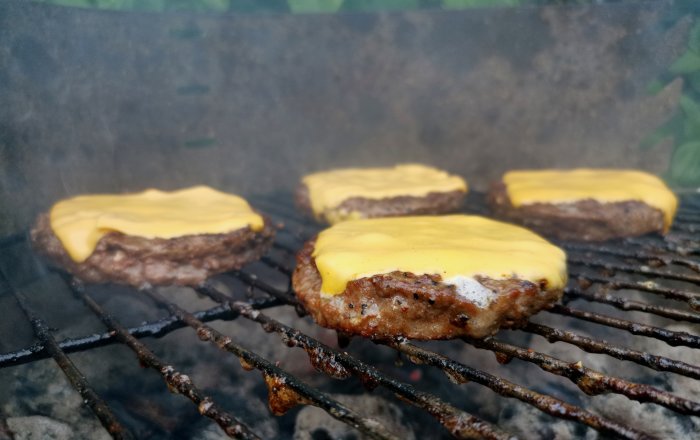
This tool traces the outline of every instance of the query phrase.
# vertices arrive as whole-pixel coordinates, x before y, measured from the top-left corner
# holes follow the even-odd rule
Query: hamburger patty
[[[64,247],[52,230],[48,213],[39,216],[30,234],[34,249],[49,260],[52,264],[69,272],[86,283],[105,283],[110,282],[141,287],[149,285],[198,285],[211,275],[237,269],[249,262],[259,259],[272,244],[275,232],[269,219],[264,218],[264,228],[256,233],[248,227],[223,234],[189,235],[168,239],[131,236],[116,232],[110,233],[100,239],[92,254],[83,262],[77,263],[69,256]]]
[[[401,336],[421,340],[453,338],[463,336],[481,338],[494,334],[502,327],[517,327],[527,322],[528,317],[561,298],[562,289],[548,290],[545,281],[539,284],[517,279],[496,280],[484,277],[475,277],[480,284],[496,293],[496,297],[485,309],[457,293],[455,285],[442,283],[439,275],[420,275],[396,271],[391,273],[366,277],[349,282],[342,293],[335,295],[320,295],[322,280],[313,257],[315,240],[308,241],[297,256],[297,265],[292,278],[292,284],[298,298],[319,325],[352,334],[381,339]]]
[[[354,197],[347,199],[331,210],[319,214],[321,220],[327,223],[331,223],[329,216],[345,217],[352,212],[357,212],[364,218],[390,217],[412,215],[444,214],[458,211],[462,207],[466,193],[465,191],[454,190],[446,192],[432,192],[422,197],[410,196],[402,196],[378,199],[370,199],[362,197]],[[295,200],[298,207],[310,217],[315,217],[311,204],[308,187],[301,182],[295,193]]]
[[[592,199],[560,204],[538,203],[514,207],[509,198],[505,184],[499,181],[491,186],[488,198],[493,213],[498,218],[523,225],[547,236],[565,240],[601,241],[610,239],[637,236],[652,232],[664,232],[664,215],[662,211],[639,201],[632,201],[601,203]]]

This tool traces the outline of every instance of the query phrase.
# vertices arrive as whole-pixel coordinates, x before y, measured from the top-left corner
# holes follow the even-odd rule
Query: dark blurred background
[[[292,190],[302,174],[329,167],[383,165],[409,161],[431,163],[467,177],[474,189],[481,189],[507,169],[529,167],[636,167],[664,175],[675,187],[700,185],[700,28],[694,24],[699,1],[550,2],[523,0],[362,1],[340,0],[239,1],[235,0],[55,0],[44,2],[5,0],[0,5],[0,236],[25,229],[36,215],[61,197],[82,193],[135,191],[148,187],[174,188],[201,183],[246,195]]]

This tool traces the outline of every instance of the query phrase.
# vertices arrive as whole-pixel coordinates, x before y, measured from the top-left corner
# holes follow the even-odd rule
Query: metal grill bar
[[[700,337],[684,332],[673,331],[657,327],[608,316],[571,308],[566,306],[555,304],[552,308],[548,310],[549,312],[597,323],[606,326],[622,329],[634,334],[653,338],[661,340],[672,346],[677,346],[682,345],[695,348],[700,348]]]
[[[587,320],[612,327],[624,329],[634,334],[652,337],[665,341],[672,345],[685,345],[691,347],[700,347],[700,337],[682,332],[675,332],[625,320],[621,320],[590,312],[585,312],[565,307],[554,305],[553,312]],[[657,308],[653,306],[645,306],[643,311],[657,311],[675,317],[688,317],[692,318],[694,314],[671,309]],[[601,342],[597,347],[605,347],[608,351],[620,353],[617,349],[627,351],[625,359],[640,363],[640,361],[629,358],[633,352],[622,347],[614,347]],[[656,364],[665,366],[654,369],[664,368],[668,366],[675,367],[678,361],[662,358]],[[267,285],[265,291],[271,294],[277,295],[281,293]],[[266,262],[275,267],[279,267],[280,263],[268,257]],[[625,300],[617,299],[619,304],[628,304],[628,308],[635,307]],[[246,275],[244,280],[257,282],[257,280],[251,280],[250,276]],[[294,300],[291,304],[298,306],[298,302]]]
[[[70,285],[73,291],[100,319],[109,329],[115,333],[115,337],[134,351],[142,365],[150,367],[160,373],[171,391],[174,390],[188,398],[197,405],[200,413],[216,422],[228,436],[239,439],[248,440],[261,439],[249,429],[250,428],[235,417],[222,409],[209,397],[205,395],[199,390],[188,376],[177,371],[171,366],[166,364],[144,345],[133,336],[86,293],[84,287],[80,282],[72,281]]]
[[[700,409],[700,404],[676,396],[647,385],[634,383],[586,369],[588,371],[586,383],[593,383],[597,385],[606,384],[606,391],[613,391],[624,395],[633,400],[650,402],[665,406],[679,412],[693,411],[693,414]],[[631,357],[635,352],[626,348],[613,346],[602,342],[574,335],[578,338],[583,338],[583,341],[576,341],[589,348],[594,347],[602,347],[613,352],[619,348],[625,356]],[[670,367],[668,367],[657,359],[660,368],[675,368],[681,374],[697,374],[697,367],[668,359]],[[256,286],[267,292],[275,289],[268,285],[263,286],[259,282]],[[536,355],[542,356],[546,359],[554,359],[542,353],[531,351]],[[561,370],[549,370],[545,368],[546,371],[560,375]],[[690,373],[684,373],[682,368],[687,368]],[[636,387],[644,388],[641,394]],[[557,360],[563,364],[565,362]]]
[[[567,288],[565,292],[564,300],[569,301],[580,298],[592,302],[597,302],[611,305],[619,309],[629,311],[639,311],[649,313],[668,318],[677,320],[681,320],[695,323],[700,322],[700,314],[666,307],[649,305],[640,301],[629,300],[608,294],[609,293],[590,292],[574,288]]]
[[[293,256],[297,253],[299,249],[294,248],[283,243],[274,242],[273,245],[274,247],[283,251]],[[298,239],[301,240],[301,238]]]
[[[299,347],[305,350],[316,369],[332,377],[343,379],[352,373],[359,377],[365,386],[372,388],[381,385],[401,396],[405,401],[425,410],[438,420],[452,435],[459,438],[508,439],[513,437],[482,420],[450,405],[433,395],[419,391],[410,385],[396,380],[380,372],[375,368],[355,359],[347,354],[339,352],[299,331],[254,310],[243,303],[232,303],[229,297],[209,285],[196,289],[216,301],[235,309],[243,316],[262,325],[265,331],[278,333],[287,345]]]
[[[390,377],[344,353],[338,352],[309,337],[254,310],[280,304],[293,304],[300,315],[304,314],[290,288],[277,289],[247,270],[232,274],[249,287],[258,289],[274,297],[255,301],[252,307],[244,303],[232,303],[231,299],[209,286],[209,296],[224,304],[196,314],[174,315],[147,325],[85,338],[69,339],[56,344],[66,352],[76,351],[117,342],[127,343],[140,357],[139,350],[124,340],[125,334],[139,344],[135,337],[160,336],[187,325],[199,330],[197,334],[239,354],[244,366],[253,366],[243,356],[258,356],[234,344],[228,347],[226,336],[212,333],[203,322],[215,319],[234,319],[240,315],[262,325],[265,331],[278,333],[287,344],[305,349],[315,367],[332,377],[344,378],[353,373],[368,386],[383,385],[410,403],[426,410],[456,436],[486,438],[504,438],[509,436],[485,422]],[[571,263],[604,271],[618,272],[700,284],[700,276],[674,273],[650,267],[637,267],[588,256],[609,256],[649,262],[653,265],[684,266],[698,272],[700,263],[684,256],[700,254],[697,241],[691,235],[675,231],[694,232],[687,219],[700,222],[699,210],[685,208],[679,216],[679,227],[665,237],[644,237],[624,240],[625,249],[588,244],[564,243],[564,247],[574,252]],[[700,404],[647,385],[631,382],[586,368],[580,362],[569,363],[545,354],[501,342],[491,338],[486,340],[464,340],[476,347],[493,351],[501,361],[515,357],[530,362],[551,373],[568,378],[587,394],[614,392],[633,400],[658,404],[683,414],[699,415]],[[540,394],[405,342],[383,342],[408,355],[411,360],[429,364],[442,369],[455,381],[474,380],[505,396],[517,398],[557,417],[578,421],[606,433],[631,438],[645,438],[645,434],[549,396]],[[653,281],[635,281],[624,279],[613,279],[572,271],[585,290],[595,283],[601,285],[596,293],[575,288],[567,289],[565,300],[580,299],[608,304],[624,310],[635,310],[679,320],[700,323],[700,314],[625,299],[608,294],[608,290],[634,289],[685,302],[692,308],[700,309],[700,294],[689,290],[668,288]],[[524,329],[553,341],[563,341],[580,347],[589,352],[604,353],[619,359],[634,361],[646,366],[698,378],[700,367],[610,344],[570,332],[532,323]],[[604,325],[664,341],[671,345],[699,346],[700,337],[684,332],[675,332],[622,319],[557,305],[550,312]],[[297,245],[277,240],[274,247],[294,257],[300,243],[316,230],[310,223],[297,217],[297,213],[286,205],[272,200],[264,203],[289,226],[279,233],[295,238]],[[0,356],[0,367],[50,356],[43,344]],[[262,258],[264,264],[290,277],[293,270],[288,264],[271,255]],[[18,235],[0,240],[0,246],[12,246],[22,242],[24,236]],[[483,200],[471,199],[473,210],[484,211]],[[88,304],[92,300],[84,291],[75,293]],[[92,309],[105,321],[110,316]],[[273,382],[283,376],[268,374]],[[211,401],[200,395],[200,405]],[[160,364],[151,367],[168,367],[156,358]],[[173,370],[170,376],[180,375]],[[169,378],[161,371],[167,383]]]
[[[473,381],[486,386],[504,397],[512,397],[532,405],[549,415],[582,423],[604,433],[613,434],[622,438],[633,439],[647,439],[652,437],[636,430],[605,418],[579,407],[567,403],[551,396],[539,393],[485,372],[472,368],[431,351],[416,346],[407,342],[387,343],[386,344],[407,355],[410,360],[417,364],[427,364],[442,369],[454,383],[462,383]]]
[[[263,280],[261,280],[256,276],[243,271],[238,271],[233,274],[252,287],[259,288],[267,293],[289,305],[294,306],[298,316],[302,317],[306,315],[307,313],[291,291],[291,286],[288,286],[288,291],[285,292],[273,287]]]
[[[289,277],[293,274],[293,269],[289,268],[285,263],[279,262],[272,258],[268,256],[261,257],[262,262],[275,269],[281,272]]]
[[[581,311],[567,307],[556,305],[549,311],[556,313],[586,320],[608,326],[627,330],[631,333],[651,337],[662,340],[674,346],[683,345],[696,348],[700,347],[700,337],[683,332],[676,332],[629,321],[610,317],[590,312]],[[641,353],[619,347],[610,346],[606,343],[601,342],[595,346],[619,354],[621,350],[625,351],[625,360],[631,360],[638,363],[641,361],[630,358],[633,354]],[[647,306],[645,311],[654,310],[662,312],[667,311],[669,315],[676,317],[680,316],[693,318],[694,314],[670,309],[657,308],[652,306]],[[676,361],[661,357],[656,361],[657,369],[662,368],[677,367]],[[272,295],[277,290],[266,284],[263,289]],[[270,264],[277,268],[280,264],[273,259],[268,258]],[[629,301],[618,299],[620,304],[629,304]],[[250,277],[246,275],[246,281],[251,281]],[[636,359],[647,359],[646,355]],[[298,306],[298,302],[294,300],[293,304]]]
[[[72,353],[113,344],[118,342],[115,332],[106,332],[79,338],[69,338],[58,342],[58,347],[66,353]],[[129,333],[136,338],[151,337],[161,337],[175,330],[185,327],[185,323],[173,316],[154,321],[148,322],[137,327],[128,328]],[[0,368],[23,364],[50,357],[50,355],[40,343],[29,348],[8,353],[0,354]],[[235,317],[229,308],[220,305],[204,311],[195,312],[194,316],[205,323],[216,320],[229,320]],[[263,309],[283,304],[278,300],[270,297],[249,300],[250,305],[256,309]]]
[[[629,258],[644,261],[656,261],[666,265],[676,264],[690,268],[696,272],[700,272],[700,263],[687,258],[682,258],[676,255],[660,254],[650,254],[637,250],[628,250],[617,248],[612,248],[602,245],[595,245],[580,243],[557,243],[562,247],[570,251],[604,254],[618,257]]]
[[[700,215],[692,214],[683,212],[679,212],[674,220],[674,224],[677,223],[696,223],[700,222]]]
[[[572,278],[575,278],[584,283],[598,283],[603,284],[606,289],[617,290],[627,289],[641,291],[660,295],[666,298],[690,303],[690,301],[700,299],[700,294],[691,291],[660,286],[655,281],[635,281],[621,280],[606,278],[585,274],[572,270],[569,273]]]
[[[692,247],[696,247],[698,243],[696,235],[694,233],[678,230],[672,228],[667,234],[662,237],[663,241],[668,243],[677,248],[681,248],[685,245],[689,245]]]
[[[626,245],[638,246],[642,248],[656,252],[668,252],[677,253],[681,255],[696,255],[700,254],[700,249],[696,248],[697,247],[688,248],[672,242],[675,237],[668,235],[662,239],[646,237],[633,237],[624,239],[623,243]]]
[[[685,195],[681,198],[682,202],[678,208],[678,212],[682,214],[696,214],[700,213],[700,206],[697,205],[696,195],[689,196]]]
[[[465,338],[464,341],[476,347],[499,353],[507,360],[515,357],[535,364],[545,371],[567,378],[577,385],[585,394],[596,395],[608,392],[613,392],[626,396],[631,400],[654,403],[669,408],[682,414],[697,415],[700,410],[700,404],[677,396],[648,385],[632,382],[596,371],[586,367],[581,362],[569,363],[548,355],[499,341],[493,338],[477,340]]]
[[[568,256],[567,260],[570,263],[582,266],[605,269],[614,272],[623,272],[648,276],[666,279],[690,282],[696,284],[700,284],[700,276],[694,275],[676,273],[658,270],[645,266],[634,266],[623,264],[616,264],[605,261],[592,259],[593,260],[584,259],[577,257]]]
[[[593,353],[604,353],[619,359],[628,360],[657,370],[668,371],[699,379],[700,368],[693,365],[659,356],[609,344],[609,343],[581,336],[574,333],[534,324],[530,324],[524,329],[545,336],[551,343],[556,340],[573,344]],[[588,312],[583,312],[588,316],[595,318],[609,318],[604,316]],[[655,403],[663,404],[669,401],[666,396]],[[269,290],[277,290],[267,285],[265,291],[272,294]],[[672,401],[676,396],[668,394]],[[680,410],[685,404],[681,404],[676,410]],[[543,353],[534,353],[546,356]],[[610,378],[618,380],[622,379]],[[696,338],[692,335],[687,335]]]
[[[299,381],[293,376],[265,359],[235,343],[227,336],[200,321],[190,313],[174,304],[167,301],[160,295],[150,289],[147,293],[160,305],[165,307],[172,315],[177,317],[196,331],[199,338],[203,341],[208,341],[220,348],[236,355],[247,368],[252,367],[256,368],[262,372],[266,382],[271,383],[280,383],[294,391],[300,397],[299,402],[308,403],[323,409],[329,414],[337,419],[346,423],[375,439],[394,439],[398,438],[374,420],[360,416],[339,402]],[[244,315],[255,314],[249,303],[236,303],[232,305],[226,305],[232,310],[243,311]],[[283,414],[288,408],[283,404],[271,410],[276,414]],[[273,406],[274,399],[270,399],[271,406]]]
[[[642,352],[588,337],[583,336],[573,332],[554,328],[547,326],[530,322],[521,329],[544,337],[550,342],[565,342],[576,346],[590,353],[603,353],[621,360],[631,361],[658,371],[669,371],[696,379],[700,379],[700,367],[664,357],[651,354],[646,352]],[[700,403],[698,408],[700,411]]]
[[[700,231],[695,224],[689,224],[682,222],[674,224],[673,229],[678,231],[692,233],[696,233]]]
[[[121,424],[104,400],[94,391],[85,377],[56,342],[51,333],[47,324],[41,319],[36,314],[29,306],[26,298],[23,293],[14,288],[10,288],[20,308],[32,325],[35,334],[44,348],[48,356],[52,357],[67,377],[72,385],[99,420],[102,425],[110,434],[113,438],[121,440],[130,440],[134,438],[130,431]]]

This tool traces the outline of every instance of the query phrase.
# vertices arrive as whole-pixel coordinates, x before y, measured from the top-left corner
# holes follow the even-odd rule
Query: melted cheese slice
[[[566,203],[589,199],[604,203],[630,201],[640,201],[663,212],[666,231],[670,228],[678,205],[677,198],[661,179],[649,173],[633,170],[589,169],[567,170],[513,171],[506,173],[503,178],[510,201],[515,207],[537,203]]]
[[[321,232],[317,239],[313,255],[322,279],[321,292],[330,296],[344,291],[348,282],[360,278],[397,271],[403,271],[415,274],[439,274],[444,282],[456,285],[459,291],[475,293],[475,302],[480,303],[479,295],[483,296],[487,293],[479,290],[472,280],[477,274],[494,279],[518,278],[536,283],[546,279],[548,289],[563,288],[567,280],[566,257],[563,251],[527,229],[477,216],[451,215],[447,216],[420,216],[353,220],[337,224]]]
[[[50,212],[50,221],[52,229],[72,259],[77,262],[82,262],[90,256],[99,240],[106,234],[114,231],[133,236],[166,239],[195,234],[209,234],[226,233],[249,226],[256,231],[262,230],[264,223],[263,218],[254,212],[246,201],[240,197],[224,193],[205,186],[198,186],[171,192],[166,192],[150,189],[140,193],[119,195],[83,195],[60,201],[53,206]]]
[[[303,177],[303,183],[307,186],[312,209],[316,215],[338,207],[346,200],[355,197],[360,197],[368,199],[378,199],[402,196],[424,196],[432,192],[467,191],[467,184],[463,179],[438,169],[418,164],[405,164],[384,168],[356,168],[342,169],[316,173]]]

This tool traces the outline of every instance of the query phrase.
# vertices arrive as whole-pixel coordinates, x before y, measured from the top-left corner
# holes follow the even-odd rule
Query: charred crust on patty
[[[308,187],[302,182],[295,191],[295,201],[298,208],[308,216],[329,224],[328,213],[343,213],[358,212],[362,218],[392,217],[414,215],[434,215],[458,212],[463,205],[466,194],[464,190],[456,190],[441,192],[431,192],[423,196],[400,196],[377,199],[371,199],[363,197],[354,197],[346,199],[339,206],[321,213],[315,213],[312,207]]]
[[[546,236],[563,240],[584,241],[601,241],[617,238],[632,237],[654,232],[664,233],[664,215],[662,211],[639,201],[632,201],[601,203],[591,198],[570,203],[553,204],[547,203],[536,203],[517,207],[513,206],[508,195],[506,186],[502,181],[492,184],[488,196],[488,202],[495,217],[528,227]]]
[[[426,340],[462,337],[482,338],[495,334],[499,328],[507,327],[514,328],[524,325],[531,315],[549,306],[561,298],[562,290],[542,290],[538,283],[517,279],[496,280],[485,277],[475,277],[482,285],[495,293],[495,299],[485,308],[481,308],[471,301],[457,293],[455,286],[441,282],[440,275],[419,275],[400,271],[357,279],[348,283],[344,291],[336,295],[321,295],[322,280],[313,256],[315,243],[314,239],[305,244],[297,256],[297,264],[292,279],[293,287],[299,300],[319,325],[346,333],[377,339],[388,339],[398,337]]]
[[[70,273],[85,283],[115,283],[143,287],[151,285],[175,285],[196,286],[205,281],[209,276],[237,269],[248,263],[259,259],[272,244],[276,230],[270,220],[263,216],[264,226],[259,232],[247,227],[221,234],[207,234],[189,235],[168,239],[131,236],[116,232],[109,233],[100,239],[91,255],[84,262],[76,262],[68,254],[51,227],[49,213],[42,213],[30,232],[32,247],[53,265]]]

